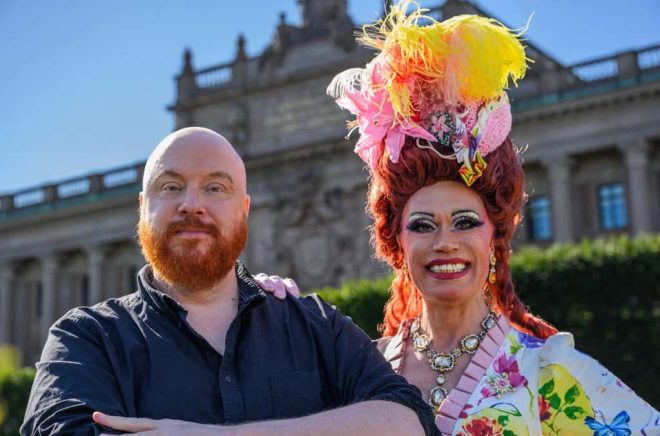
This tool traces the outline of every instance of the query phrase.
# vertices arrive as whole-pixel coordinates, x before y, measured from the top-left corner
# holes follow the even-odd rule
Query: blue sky
[[[237,2],[222,0],[117,0],[109,1],[67,0],[0,0],[0,193],[14,191],[144,160],[158,141],[172,130],[175,119],[164,108],[174,100],[174,77],[181,69],[181,53],[186,46],[193,50],[195,67],[199,68],[229,61],[234,56],[237,34],[246,34],[248,54],[259,54],[271,39],[281,11],[287,12],[287,22],[298,23],[300,19],[296,0],[242,0]],[[660,0],[480,0],[478,5],[512,27],[522,27],[531,13],[536,12],[527,37],[538,47],[561,61],[569,64],[622,51],[660,43]],[[382,0],[349,0],[349,10],[355,22],[360,24],[375,18],[382,7]],[[443,0],[422,1],[423,6],[439,5]]]

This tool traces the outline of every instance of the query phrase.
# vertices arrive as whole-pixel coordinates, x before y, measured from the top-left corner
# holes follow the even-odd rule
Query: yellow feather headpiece
[[[519,39],[522,32],[515,33],[494,19],[471,15],[462,15],[440,22],[424,14],[429,10],[419,8],[418,4],[410,0],[405,0],[392,7],[385,18],[374,24],[364,26],[359,40],[365,45],[380,50],[376,60],[386,65],[382,86],[388,94],[397,119],[412,121],[419,108],[433,102],[424,100],[440,100],[450,107],[471,102],[483,102],[497,97],[507,86],[510,77],[515,85],[524,76],[527,66],[524,48]],[[407,9],[412,4],[417,8],[407,15]]]

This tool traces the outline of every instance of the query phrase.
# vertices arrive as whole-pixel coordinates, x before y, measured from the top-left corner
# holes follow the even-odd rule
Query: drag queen
[[[516,34],[494,20],[475,16],[460,16],[438,23],[418,9],[407,15],[408,0],[394,7],[384,20],[364,28],[360,41],[378,53],[366,66],[339,73],[327,89],[340,106],[357,117],[348,126],[360,134],[355,150],[369,168],[368,207],[373,218],[373,240],[377,256],[392,266],[394,276],[378,348],[396,371],[419,388],[436,413],[436,425],[443,435],[599,435],[660,434],[660,415],[596,360],[574,349],[572,334],[561,332],[529,312],[514,290],[509,264],[511,240],[519,222],[524,193],[524,175],[517,152],[508,136],[512,125],[511,110],[505,88],[523,77],[527,67],[524,48]]]

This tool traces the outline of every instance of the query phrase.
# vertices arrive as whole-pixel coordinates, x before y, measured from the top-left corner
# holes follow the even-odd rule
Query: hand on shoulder
[[[293,279],[289,278],[285,278],[275,275],[268,276],[264,273],[259,273],[253,277],[263,290],[271,294],[276,298],[282,300],[286,299],[288,294],[295,298],[300,298],[300,292],[299,288]]]

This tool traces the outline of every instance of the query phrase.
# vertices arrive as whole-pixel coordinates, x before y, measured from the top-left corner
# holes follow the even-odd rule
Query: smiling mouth
[[[431,276],[437,279],[454,279],[459,278],[463,276],[467,273],[470,268],[470,264],[468,262],[464,262],[456,261],[457,262],[441,263],[434,263],[430,265],[427,265],[426,269],[428,270]]]
[[[461,272],[467,268],[467,264],[463,263],[458,263],[454,264],[433,265],[428,268],[431,272],[438,273],[456,273]]]

